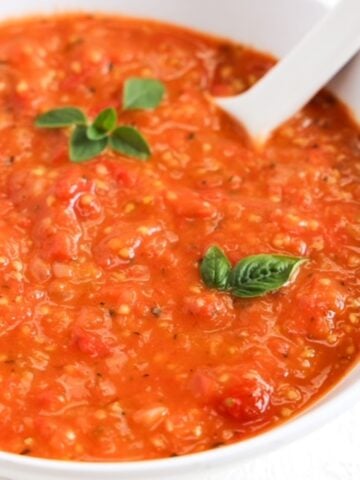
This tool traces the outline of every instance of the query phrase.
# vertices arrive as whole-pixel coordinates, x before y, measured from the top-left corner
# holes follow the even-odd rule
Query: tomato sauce
[[[325,91],[273,135],[261,155],[253,149],[243,128],[213,104],[211,95],[232,95],[247,89],[274,65],[274,59],[243,46],[171,26],[116,17],[73,15],[12,22],[0,26],[0,449],[24,455],[80,461],[140,460],[187,454],[246,439],[292,417],[338,382],[358,358],[360,343],[360,132],[342,104]],[[138,127],[148,139],[154,154],[147,163],[108,151],[89,162],[75,165],[68,160],[68,130],[44,131],[33,126],[37,115],[49,109],[73,104],[93,116],[106,107],[117,107],[121,121]],[[234,263],[247,255],[272,252],[309,258],[293,282],[277,292],[255,299],[240,299],[204,287],[199,272],[199,262],[210,245],[219,245]],[[124,81],[131,76],[150,77],[164,81],[168,92],[165,101],[154,111],[122,112],[121,95]]]

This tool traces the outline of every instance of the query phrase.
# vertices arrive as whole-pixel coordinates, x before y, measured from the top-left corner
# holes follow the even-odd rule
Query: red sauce
[[[84,16],[67,16],[10,23],[0,27],[0,393],[0,449],[25,455],[74,460],[136,460],[182,455],[245,439],[296,414],[336,383],[357,360],[360,344],[360,207],[360,132],[342,105],[327,92],[320,93],[302,112],[276,132],[261,155],[253,150],[242,127],[215,107],[209,95],[237,93],[253,85],[274,63],[274,59],[239,45],[165,25],[119,18]],[[122,122],[135,124],[147,137],[154,151],[150,162],[141,162],[108,152],[80,166],[70,162],[67,147],[68,130],[44,131],[33,126],[37,114],[62,105],[77,105],[92,117],[105,107],[116,106]],[[233,262],[253,253],[279,253],[310,258],[293,283],[275,293],[248,301],[206,288],[199,275],[199,261],[209,246],[219,244]],[[121,94],[124,81],[131,76],[150,76],[164,81],[169,94],[156,111],[121,112]]]

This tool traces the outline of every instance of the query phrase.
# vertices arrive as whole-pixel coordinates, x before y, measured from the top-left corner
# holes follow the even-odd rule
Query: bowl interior
[[[32,2],[26,0],[14,0],[10,2],[0,2],[0,20],[29,14],[80,11],[114,12],[154,18],[172,22],[227,37],[269,52],[281,57],[326,13],[326,0],[240,0],[195,0],[189,1],[165,0],[39,0]],[[171,460],[162,460],[149,462],[113,464],[89,464],[67,463],[25,458],[0,452],[0,474],[4,474],[13,479],[54,479],[63,480],[67,478],[108,479],[127,479],[150,480],[161,477],[169,479],[174,478],[181,472],[192,471],[202,471],[224,462],[237,461],[266,452],[309,431],[345,409],[360,396],[360,368],[357,367],[328,395],[307,411],[290,422],[269,432],[248,441],[217,450]],[[360,120],[360,55],[331,82],[330,88],[344,100]]]

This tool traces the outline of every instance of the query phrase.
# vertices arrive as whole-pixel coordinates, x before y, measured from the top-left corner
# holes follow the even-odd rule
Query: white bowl
[[[334,0],[147,0],[37,0],[33,2],[26,0],[14,0],[0,3],[0,19],[37,13],[49,13],[75,10],[115,12],[151,17],[181,24],[224,36],[272,53],[281,58],[326,11]],[[200,480],[205,479],[209,471],[218,470],[220,479],[223,464],[235,464],[267,452],[302,436],[328,421],[360,399],[360,368],[356,367],[333,391],[308,410],[287,423],[252,439],[222,448],[177,458],[139,462],[111,463],[88,463],[53,461],[24,457],[0,452],[0,476],[7,480],[133,480],[186,479],[189,475]],[[356,118],[360,119],[360,55],[329,85],[331,89],[351,108]]]

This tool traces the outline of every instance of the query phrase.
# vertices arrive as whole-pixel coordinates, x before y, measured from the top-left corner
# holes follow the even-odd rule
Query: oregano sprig
[[[40,128],[55,128],[70,127],[74,125],[84,125],[87,123],[87,119],[84,113],[79,109],[75,107],[64,107],[51,110],[37,117],[35,125]]]
[[[89,139],[94,141],[102,139],[108,136],[116,127],[118,119],[117,116],[117,112],[115,108],[107,108],[99,113],[99,114],[95,119],[92,124],[88,126],[86,134]]]
[[[233,267],[223,251],[218,246],[212,246],[207,251],[200,265],[200,271],[201,277],[206,286],[222,291],[226,291],[237,297],[244,298],[255,298],[277,290],[289,283],[294,277],[301,265],[307,261],[307,259],[282,255],[262,254],[246,257],[240,261]]]
[[[71,106],[53,109],[38,116],[35,122],[36,126],[40,128],[54,129],[67,127],[72,128],[69,144],[69,157],[72,162],[79,163],[87,161],[102,153],[107,147],[118,153],[144,161],[148,160],[151,155],[151,149],[146,139],[137,128],[131,125],[119,125],[117,110],[111,107],[102,110],[93,121],[89,120],[83,111],[76,107]],[[127,80],[124,85],[123,98],[123,109],[127,110],[156,108],[161,102],[165,94],[165,86],[158,80],[133,77]]]
[[[155,109],[161,102],[165,94],[165,87],[163,83],[155,79],[147,79],[134,77],[127,80],[124,85],[123,104],[125,110],[148,109]]]

